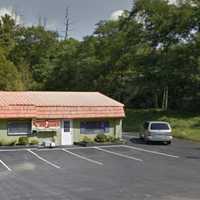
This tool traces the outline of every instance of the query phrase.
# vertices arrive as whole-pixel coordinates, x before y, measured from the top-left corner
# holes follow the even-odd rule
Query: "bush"
[[[89,143],[93,143],[94,142],[93,139],[90,138],[86,136],[84,136],[82,140],[82,142]]]
[[[18,140],[18,144],[21,145],[25,145],[29,144],[29,140],[28,137],[20,137]]]
[[[115,136],[107,136],[107,141],[110,142],[117,142],[121,140],[118,138],[113,137]]]
[[[16,145],[17,141],[16,139],[12,139],[14,140],[10,140],[8,143],[9,146],[13,146]]]
[[[39,143],[38,139],[35,138],[31,139],[32,140],[28,143],[31,145],[35,145],[39,144]]]
[[[0,141],[0,146],[12,146],[16,145],[17,141],[16,139],[4,139]]]
[[[116,138],[113,136],[107,136],[107,141],[110,142],[115,142]]]
[[[101,143],[108,142],[108,137],[104,134],[98,134],[95,138],[95,142]]]

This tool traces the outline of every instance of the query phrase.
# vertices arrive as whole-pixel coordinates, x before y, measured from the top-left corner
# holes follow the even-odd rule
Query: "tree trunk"
[[[164,89],[163,93],[162,106],[162,110],[168,110],[168,87],[167,85]]]
[[[158,102],[158,94],[159,93],[155,92],[154,99],[155,97],[154,102],[155,100],[154,104],[156,109],[160,108],[159,107]]]
[[[165,102],[165,110],[168,110],[168,92],[169,94],[168,89],[168,85],[166,88]]]
[[[162,110],[166,109],[165,108],[165,98],[166,92],[165,94],[165,89],[164,87],[163,93],[162,106]]]

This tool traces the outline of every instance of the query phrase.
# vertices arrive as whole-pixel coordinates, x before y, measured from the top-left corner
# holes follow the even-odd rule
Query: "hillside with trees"
[[[129,108],[160,108],[164,110],[173,110],[200,111],[200,2],[195,0],[181,2],[177,5],[171,4],[163,0],[136,0],[130,12],[126,11],[122,17],[116,21],[111,20],[98,22],[95,30],[93,34],[86,37],[81,41],[71,38],[64,40],[60,39],[58,33],[47,30],[41,26],[25,27],[21,25],[17,25],[11,17],[7,15],[1,17],[0,24],[0,90],[35,90],[74,91],[100,91],[122,102]]]

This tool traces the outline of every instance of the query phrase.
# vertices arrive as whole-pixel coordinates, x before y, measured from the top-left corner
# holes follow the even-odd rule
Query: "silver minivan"
[[[164,142],[166,144],[171,144],[172,138],[173,140],[172,134],[172,130],[170,124],[168,122],[156,121],[149,121],[145,122],[141,132],[140,133],[140,138],[144,140],[147,143],[155,141]]]

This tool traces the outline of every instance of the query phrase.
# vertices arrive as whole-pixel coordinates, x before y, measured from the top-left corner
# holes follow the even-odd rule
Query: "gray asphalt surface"
[[[129,135],[123,136],[129,141],[127,145],[103,147],[99,149],[91,148],[66,148],[72,153],[67,153],[61,149],[49,150],[32,150],[37,156],[25,150],[19,151],[0,151],[0,159],[6,166],[0,162],[0,199],[3,200],[123,200],[200,200],[200,145],[197,143],[176,140],[169,146],[157,144],[149,145],[144,144],[136,138]],[[6,167],[10,168],[10,172]]]

